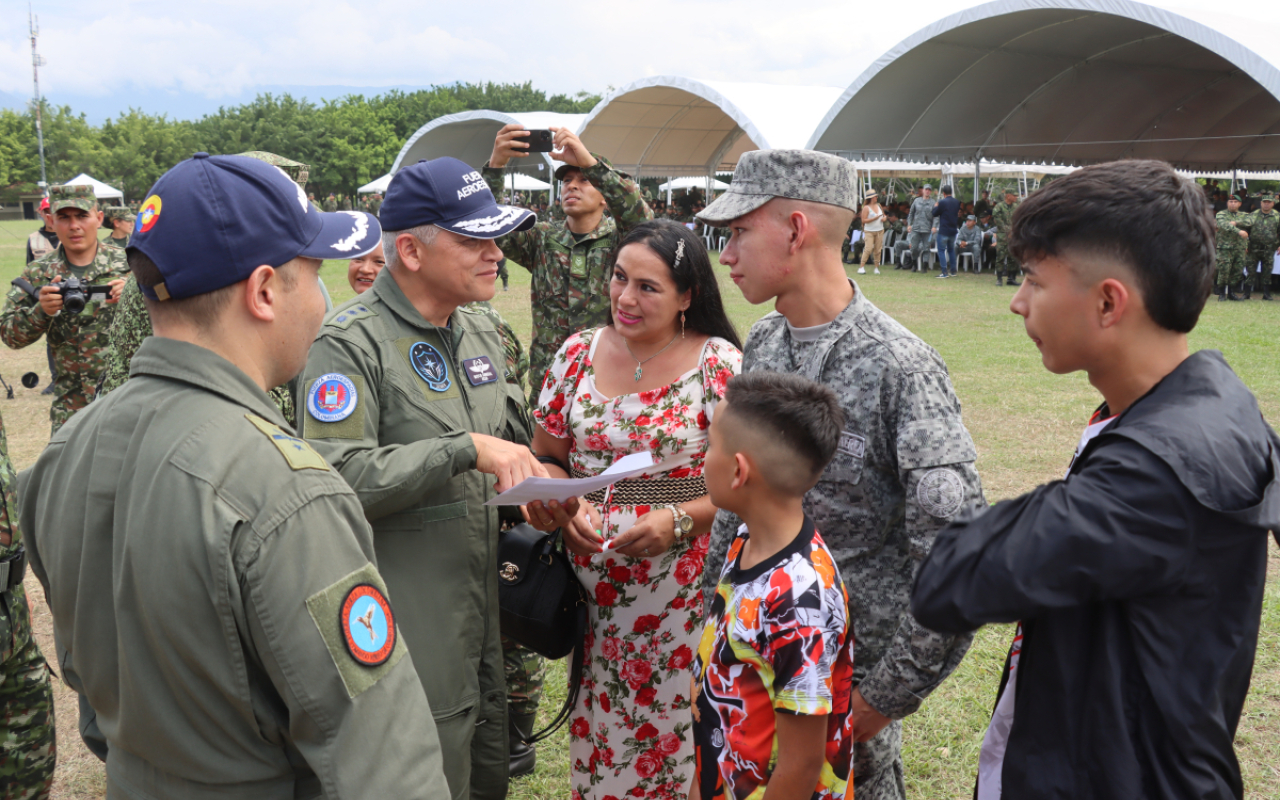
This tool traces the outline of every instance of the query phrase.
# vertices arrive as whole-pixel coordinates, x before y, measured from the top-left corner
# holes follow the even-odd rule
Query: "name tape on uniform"
[[[478,386],[494,382],[498,379],[498,373],[492,362],[488,356],[480,356],[473,358],[465,359],[462,363],[469,382],[473,386]]]

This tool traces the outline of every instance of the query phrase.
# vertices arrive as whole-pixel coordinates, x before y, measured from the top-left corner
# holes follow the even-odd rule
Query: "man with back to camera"
[[[290,429],[265,392],[299,372],[325,311],[317,277],[322,260],[370,249],[381,232],[375,219],[321,214],[308,204],[302,190],[273,167],[248,158],[198,153],[159,178],[144,205],[156,211],[134,238],[127,257],[145,294],[155,331],[135,355],[132,380],[69,421],[19,480],[20,513],[33,567],[50,604],[63,679],[92,705],[106,743],[107,797],[139,800],[154,798],[439,798],[447,793],[432,715],[374,559],[372,535],[347,482]]]
[[[400,169],[390,183],[381,213],[386,264],[367,291],[332,311],[313,344],[299,384],[301,434],[351,483],[374,529],[374,544],[436,719],[450,793],[455,800],[503,798],[508,784],[508,726],[497,591],[498,509],[483,504],[498,492],[545,471],[530,452],[531,422],[521,389],[503,380],[504,344],[492,316],[459,307],[493,297],[500,251],[494,239],[533,224],[531,211],[497,205],[480,173],[455,158],[441,158]]]
[[[942,198],[935,206],[932,213],[935,220],[936,244],[940,269],[939,278],[947,278],[956,275],[956,237],[958,230],[958,217],[960,202],[952,196],[952,188],[945,184],[941,189]]]
[[[990,623],[1018,622],[978,762],[977,800],[1054,798],[1239,800],[1245,794],[1233,744],[1254,661],[1266,580],[1268,532],[1280,529],[1280,440],[1267,424],[1253,395],[1216,350],[1189,351],[1187,335],[1195,326],[1214,283],[1214,223],[1203,191],[1164,162],[1131,160],[1087,167],[1050,183],[1027,200],[1015,214],[1010,249],[1027,274],[1011,303],[1051,374],[1084,373],[1103,398],[1079,439],[1064,476],[1024,495],[966,515],[939,534],[918,575],[911,602],[918,619],[941,631],[962,632]]]
[[[90,186],[57,185],[50,188],[51,212],[59,239],[59,248],[26,266],[21,276],[38,292],[38,300],[22,288],[12,286],[0,315],[0,340],[13,349],[24,348],[45,336],[52,350],[57,375],[50,416],[54,434],[77,411],[87,406],[96,394],[97,379],[105,365],[105,354],[109,344],[107,333],[128,272],[124,251],[97,240],[103,217]],[[65,310],[61,286],[72,276],[85,285],[111,285],[108,297],[99,301],[86,294],[84,308],[77,315]]]
[[[963,508],[984,503],[972,444],[944,363],[934,350],[867,300],[846,274],[840,260],[840,242],[858,202],[852,165],[837,156],[802,149],[745,152],[737,166],[730,189],[703,212],[704,222],[729,225],[734,234],[720,258],[749,303],[775,302],[775,310],[753,325],[744,350],[743,373],[760,370],[799,374],[833,389],[845,414],[845,427],[835,456],[805,500],[805,510],[822,531],[848,589],[856,644],[853,695],[855,796],[863,800],[899,799],[905,797],[900,720],[912,712],[961,661],[972,637],[943,635],[925,629],[911,616],[908,606],[914,569],[929,551],[935,533]],[[717,516],[702,581],[708,604],[728,546],[740,521],[723,511]]]

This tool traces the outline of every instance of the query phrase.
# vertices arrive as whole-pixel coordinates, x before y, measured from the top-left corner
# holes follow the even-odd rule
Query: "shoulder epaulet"
[[[336,310],[324,325],[346,330],[356,321],[370,317],[377,316],[377,312],[364,303],[359,303]]]
[[[304,440],[288,435],[278,426],[253,414],[245,414],[245,418],[256,428],[269,438],[294,471],[309,469],[330,471],[331,467],[326,460]]]

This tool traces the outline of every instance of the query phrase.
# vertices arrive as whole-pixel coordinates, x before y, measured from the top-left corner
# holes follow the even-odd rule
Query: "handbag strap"
[[[581,641],[574,649],[571,664],[568,689],[565,702],[556,716],[546,728],[526,738],[522,737],[523,743],[531,745],[544,740],[553,734],[568,721],[575,707],[579,694],[585,667],[584,647]],[[584,599],[577,607],[577,615],[578,629],[585,633],[588,622],[586,603]]]

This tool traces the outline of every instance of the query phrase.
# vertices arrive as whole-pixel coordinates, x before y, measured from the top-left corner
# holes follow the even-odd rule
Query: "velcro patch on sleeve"
[[[245,418],[272,441],[294,471],[309,469],[330,471],[331,467],[324,458],[303,440],[286,434],[281,428],[253,414],[246,414]]]
[[[336,312],[326,321],[325,325],[345,330],[358,320],[370,317],[377,316],[377,312],[371,309],[366,304],[358,304]]]
[[[363,439],[367,397],[364,376],[330,373],[313,379],[305,392],[305,408],[298,411],[299,429],[307,439]]]
[[[373,564],[367,564],[306,599],[308,610],[326,645],[350,697],[354,698],[370,688],[391,671],[408,650],[398,633],[393,612],[386,594],[385,583]]]

